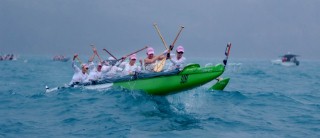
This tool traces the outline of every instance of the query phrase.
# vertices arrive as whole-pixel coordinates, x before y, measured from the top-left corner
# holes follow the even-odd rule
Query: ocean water
[[[224,91],[211,91],[207,90],[214,82],[190,90],[167,96],[152,96],[140,91],[131,91],[119,89],[103,89],[99,90],[75,89],[67,89],[45,94],[45,85],[52,87],[61,86],[70,81],[73,74],[70,62],[53,62],[49,57],[37,56],[24,56],[15,61],[0,61],[0,137],[198,137],[269,137],[320,137],[320,75],[319,71],[320,61],[302,61],[299,67],[285,67],[273,65],[267,60],[230,59],[230,64],[222,77],[230,77],[231,79]],[[221,59],[212,59],[190,58],[190,61],[204,65],[208,63],[217,64]]]

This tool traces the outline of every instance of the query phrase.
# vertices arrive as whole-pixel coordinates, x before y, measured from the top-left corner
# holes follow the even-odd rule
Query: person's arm
[[[178,62],[170,58],[170,62],[171,61],[173,65],[176,65],[177,63]]]
[[[92,62],[93,61],[96,54],[95,55],[95,51],[93,54],[88,61],[88,62]],[[95,49],[95,48],[94,47],[94,49]]]
[[[167,54],[171,54],[169,52],[169,50],[165,50],[162,54],[158,55],[158,60],[161,60],[167,57]]]
[[[168,52],[168,50],[165,50],[162,54],[155,56],[151,59],[146,58],[145,60],[144,58],[144,62],[145,64],[149,64],[153,63],[158,60],[162,60],[162,59],[166,58],[166,56]]]
[[[144,63],[146,64],[150,64],[155,62],[155,61],[159,60],[161,55],[157,56],[155,56],[151,59],[147,58],[144,59]]]
[[[78,54],[75,54],[73,58],[72,65],[73,70],[74,68],[74,72],[80,72],[80,70],[75,64],[75,60],[78,56]]]

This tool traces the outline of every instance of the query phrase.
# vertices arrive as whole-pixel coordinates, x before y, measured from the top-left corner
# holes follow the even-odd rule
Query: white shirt
[[[86,81],[96,81],[100,79],[101,79],[102,75],[102,74],[101,70],[100,72],[95,68],[91,71],[90,72]]]
[[[84,83],[88,76],[88,74],[86,73],[83,74],[81,69],[75,65],[74,60],[72,63],[72,66],[74,70],[74,74],[70,83],[71,84],[75,82]]]
[[[170,59],[170,60],[172,64],[170,65],[169,70],[173,70],[178,68],[179,69],[183,69],[184,67],[185,61],[186,63],[186,58],[184,57],[179,58],[181,59],[177,59],[177,56],[174,57]]]
[[[104,74],[108,72],[111,68],[112,66],[107,65],[103,65],[101,69],[101,72]]]
[[[126,63],[124,67],[123,74],[124,75],[132,75],[135,73],[133,72],[137,72],[141,71],[141,67],[136,65],[135,63],[132,67],[129,63]]]
[[[113,67],[110,67],[109,71],[105,73],[104,71],[103,76],[105,78],[110,78],[114,77],[118,75],[118,73],[120,73],[123,69],[116,66],[111,66]]]
[[[155,63],[146,64],[145,62],[145,70],[147,71],[154,72],[154,68],[155,68],[157,62],[153,62]]]

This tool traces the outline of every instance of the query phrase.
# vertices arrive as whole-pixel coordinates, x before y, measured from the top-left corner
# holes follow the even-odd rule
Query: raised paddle
[[[154,68],[155,73],[156,72],[158,72],[162,71],[163,68],[165,64],[166,60],[166,58],[164,58],[159,62],[158,62]],[[154,23],[154,26],[157,32],[165,47],[169,52],[169,49],[164,39],[161,34],[159,29],[156,23]]]
[[[104,48],[103,50],[105,51],[112,57],[116,60],[118,59],[109,52],[109,51]]]
[[[154,23],[154,26],[157,31],[158,34],[162,41],[164,45],[167,50],[169,49],[164,39],[161,34],[159,29],[156,23]]]
[[[165,57],[165,58],[161,60],[161,61],[157,63],[154,69],[155,72],[159,72],[162,71],[163,68],[167,59],[167,57]],[[171,46],[170,47],[170,48],[167,47],[165,43],[164,43],[166,47],[168,51],[168,54],[170,54],[170,51],[173,49],[174,45],[176,42],[178,38],[184,27],[185,26],[180,26],[180,29]],[[155,23],[155,28],[156,28],[159,35],[160,35],[161,39],[163,39],[160,33],[159,29]],[[162,41],[164,42],[164,40]]]
[[[173,47],[170,47],[170,51],[173,49],[174,45],[176,42],[178,38],[184,27],[185,26],[180,26],[180,29],[176,37],[171,45]]]
[[[169,50],[167,56],[167,58],[170,57],[170,53],[172,49],[173,49],[176,42],[178,38],[184,27],[185,26],[180,26],[180,29],[172,44],[170,45]]]
[[[148,46],[145,46],[145,47],[136,51],[125,56],[117,60],[121,60],[122,59],[123,60],[127,58],[127,57],[137,53],[148,48]]]
[[[118,59],[114,57],[116,60],[110,60],[112,61],[112,65],[113,65],[117,62],[121,60],[123,60],[130,56],[139,52],[148,48],[148,46],[147,46],[143,47],[143,48],[129,54]]]

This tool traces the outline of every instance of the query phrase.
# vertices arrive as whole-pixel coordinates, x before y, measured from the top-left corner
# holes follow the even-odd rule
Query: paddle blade
[[[155,73],[156,72],[158,72],[162,71],[163,67],[164,68],[166,60],[166,58],[163,59],[159,62],[158,62],[154,68]]]

